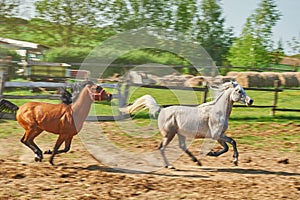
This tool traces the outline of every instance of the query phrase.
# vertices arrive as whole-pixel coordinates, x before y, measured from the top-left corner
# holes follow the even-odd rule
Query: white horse
[[[155,115],[159,111],[158,120],[158,126],[163,138],[159,148],[164,161],[165,167],[174,168],[173,166],[169,164],[164,152],[167,146],[173,139],[176,134],[178,135],[179,143],[180,148],[191,157],[193,161],[200,165],[201,164],[193,154],[187,149],[185,141],[186,137],[203,138],[211,138],[218,141],[223,147],[223,149],[215,152],[211,151],[206,155],[213,156],[218,156],[228,151],[228,145],[225,143],[230,143],[233,147],[234,151],[233,158],[233,162],[236,166],[238,163],[238,153],[235,141],[224,134],[228,127],[228,120],[231,113],[234,102],[239,102],[247,105],[248,106],[252,105],[253,101],[245,92],[243,88],[236,82],[228,82],[221,85],[217,90],[217,96],[213,101],[202,104],[196,107],[180,106],[172,106],[165,108],[161,108],[156,102],[153,97],[149,95],[145,95],[139,98],[130,106],[120,109],[122,112],[131,113],[141,109],[149,109],[150,114]]]

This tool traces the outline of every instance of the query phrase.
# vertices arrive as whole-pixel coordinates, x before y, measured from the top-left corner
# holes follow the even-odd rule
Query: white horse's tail
[[[161,108],[157,103],[154,98],[150,95],[145,95],[139,98],[131,105],[123,108],[119,108],[120,111],[125,113],[129,113],[130,114],[136,111],[141,110],[149,109],[149,113],[153,116],[155,117],[157,112],[158,113],[159,113]]]

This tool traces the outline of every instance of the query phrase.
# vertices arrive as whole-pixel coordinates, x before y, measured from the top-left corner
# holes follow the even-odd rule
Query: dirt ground
[[[88,152],[78,136],[74,138],[70,152],[55,157],[55,166],[51,166],[48,161],[49,156],[45,154],[43,162],[34,163],[34,154],[19,141],[22,136],[21,132],[19,137],[14,136],[0,137],[0,199],[89,199],[209,199],[273,199],[300,199],[300,165],[299,144],[290,143],[284,144],[291,146],[292,151],[281,151],[277,146],[269,145],[265,147],[256,148],[250,145],[242,144],[237,140],[240,157],[239,166],[235,166],[231,163],[232,159],[232,148],[225,154],[219,157],[201,157],[202,166],[196,166],[186,155],[182,155],[174,164],[176,170],[167,169],[163,168],[157,171],[148,173],[122,172],[112,169],[98,162]],[[44,133],[36,141],[42,150],[47,150],[54,145],[55,139]],[[300,134],[299,125],[288,128],[294,134]],[[199,147],[192,145],[190,149],[195,155],[199,155]],[[285,128],[279,125],[276,129],[281,130]],[[159,144],[148,144],[152,147]]]

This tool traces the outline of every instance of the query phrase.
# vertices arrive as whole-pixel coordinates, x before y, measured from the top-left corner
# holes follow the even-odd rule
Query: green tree
[[[232,45],[233,35],[232,28],[227,28],[229,29],[224,28],[225,19],[222,15],[222,9],[220,5],[220,0],[201,0],[201,4],[198,17],[197,25],[195,31],[197,40],[206,50],[216,63],[218,65],[222,65],[225,60],[227,54],[230,46]]]
[[[282,40],[280,39],[277,44],[277,48],[273,51],[271,55],[272,55],[272,62],[276,64],[279,64],[282,59],[282,58],[285,54],[284,55],[284,50]]]
[[[7,18],[11,17],[15,15],[16,15],[17,12],[16,7],[19,5],[20,1],[21,0],[1,0],[0,3],[0,18],[1,20]]]
[[[10,33],[16,30],[16,26],[15,26],[11,24],[15,24],[15,20],[14,15],[15,17],[18,13],[18,10],[16,9],[18,6],[20,2],[20,0],[4,0],[6,1],[1,0],[0,3],[0,32],[2,36],[7,33]],[[9,26],[10,28],[8,29],[5,27]]]
[[[290,53],[295,55],[296,54],[300,54],[300,34],[299,32],[298,37],[295,36],[289,41],[287,43],[291,49],[291,52]]]
[[[51,42],[53,46],[77,46],[88,45],[93,46],[96,44],[89,44],[93,41],[100,36],[104,37],[108,35],[105,29],[102,29],[98,26],[107,23],[99,15],[104,8],[100,1],[96,0],[39,0],[35,3],[37,15],[35,19],[31,20],[31,26],[33,27],[33,31],[38,34],[42,33],[46,36],[44,39],[50,38],[53,40]]]
[[[272,29],[280,19],[281,15],[277,8],[274,0],[262,0],[253,14],[248,17],[242,32],[241,36],[234,41],[234,43],[230,49],[228,59],[232,65],[239,66],[246,66],[255,68],[260,67],[265,67],[269,65],[272,61],[272,57],[271,53],[273,50],[273,42],[271,38],[272,36]]]
[[[111,23],[116,30],[121,32],[124,31],[142,27],[149,27],[162,28],[170,30],[174,30],[179,33],[190,34],[192,30],[193,22],[194,17],[196,13],[196,7],[197,9],[196,1],[192,0],[158,0],[154,1],[150,0],[105,0],[101,2],[106,8],[103,14],[107,20]]]

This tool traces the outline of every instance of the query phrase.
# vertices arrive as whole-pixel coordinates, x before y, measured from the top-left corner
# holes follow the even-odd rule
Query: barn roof
[[[2,44],[10,46],[17,48],[28,49],[49,49],[48,47],[40,44],[24,41],[7,38],[4,38],[0,37],[0,44]]]

